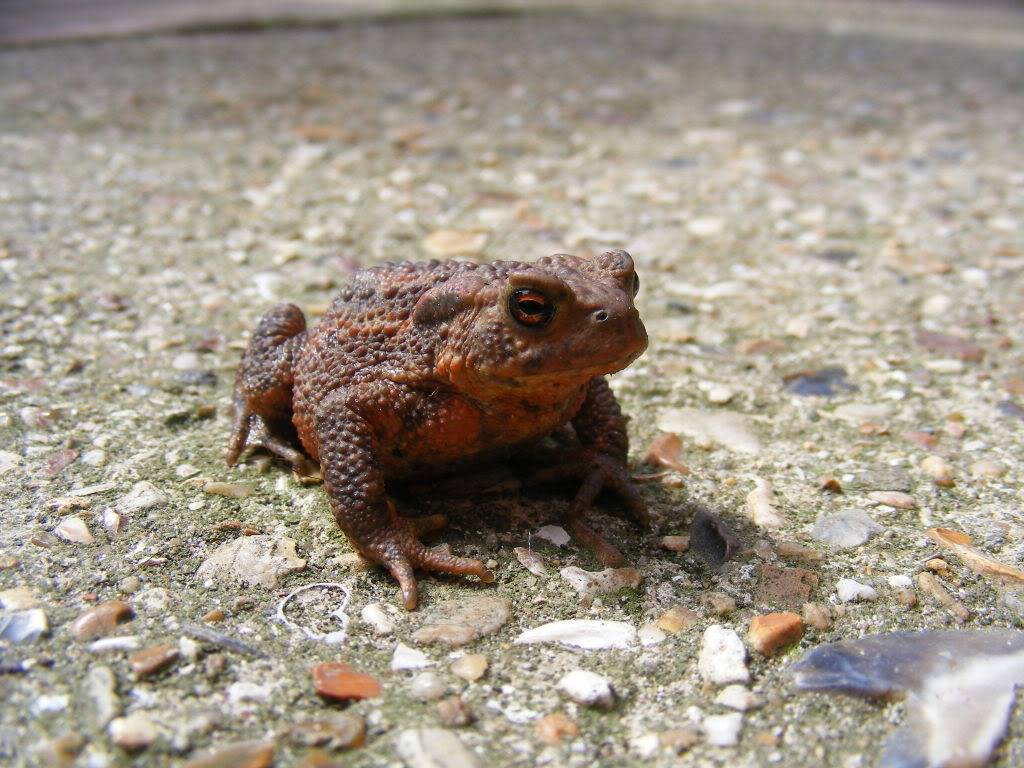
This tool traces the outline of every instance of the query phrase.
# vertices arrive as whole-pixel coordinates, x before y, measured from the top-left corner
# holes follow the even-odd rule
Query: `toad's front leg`
[[[633,483],[627,466],[628,444],[626,420],[605,378],[599,377],[590,380],[585,400],[571,422],[581,445],[578,449],[569,451],[558,465],[539,472],[534,481],[543,482],[571,477],[580,481],[580,485],[566,517],[571,530],[591,549],[602,564],[609,567],[619,567],[626,561],[619,550],[594,530],[585,519],[594,500],[603,489],[612,490],[618,495],[635,521],[646,528],[650,522],[646,504]]]
[[[445,516],[438,514],[423,518],[405,518],[398,515],[386,494],[384,474],[379,459],[380,422],[382,418],[395,420],[408,394],[398,385],[382,382],[359,391],[345,389],[334,392],[319,405],[315,419],[319,453],[325,487],[335,519],[355,549],[363,556],[386,567],[399,583],[405,607],[410,610],[416,608],[418,591],[413,568],[418,568],[461,575],[475,575],[486,583],[494,580],[493,574],[478,560],[460,557],[430,549],[421,543],[420,537],[445,525]]]

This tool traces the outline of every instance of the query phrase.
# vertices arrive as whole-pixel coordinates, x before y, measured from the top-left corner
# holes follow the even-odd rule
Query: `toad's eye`
[[[520,324],[531,327],[540,327],[548,323],[554,314],[554,307],[550,300],[542,293],[536,290],[527,288],[514,291],[509,298],[509,310],[513,318]]]
[[[634,272],[627,281],[627,289],[631,294],[635,298],[638,293],[640,285],[640,281],[638,275]]]

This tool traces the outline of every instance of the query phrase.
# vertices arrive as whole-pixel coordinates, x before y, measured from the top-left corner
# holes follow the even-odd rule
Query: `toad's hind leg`
[[[239,366],[234,391],[234,423],[226,458],[228,466],[234,466],[248,443],[251,430],[255,422],[262,425],[262,434],[252,443],[261,446],[288,462],[301,474],[310,474],[311,464],[299,448],[292,422],[292,391],[295,359],[306,338],[306,323],[302,311],[293,304],[278,304],[262,317]]]

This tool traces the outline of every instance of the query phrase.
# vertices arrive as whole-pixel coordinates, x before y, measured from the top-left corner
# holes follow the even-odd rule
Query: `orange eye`
[[[554,307],[547,297],[539,291],[532,289],[519,289],[512,293],[509,299],[509,310],[513,318],[520,324],[530,327],[540,327],[549,322],[554,313]]]

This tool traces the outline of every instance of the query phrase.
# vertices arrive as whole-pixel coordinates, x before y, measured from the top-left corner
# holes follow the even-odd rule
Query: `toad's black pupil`
[[[519,307],[522,312],[529,315],[534,315],[544,313],[544,305],[537,301],[525,299],[527,300],[520,300]]]

